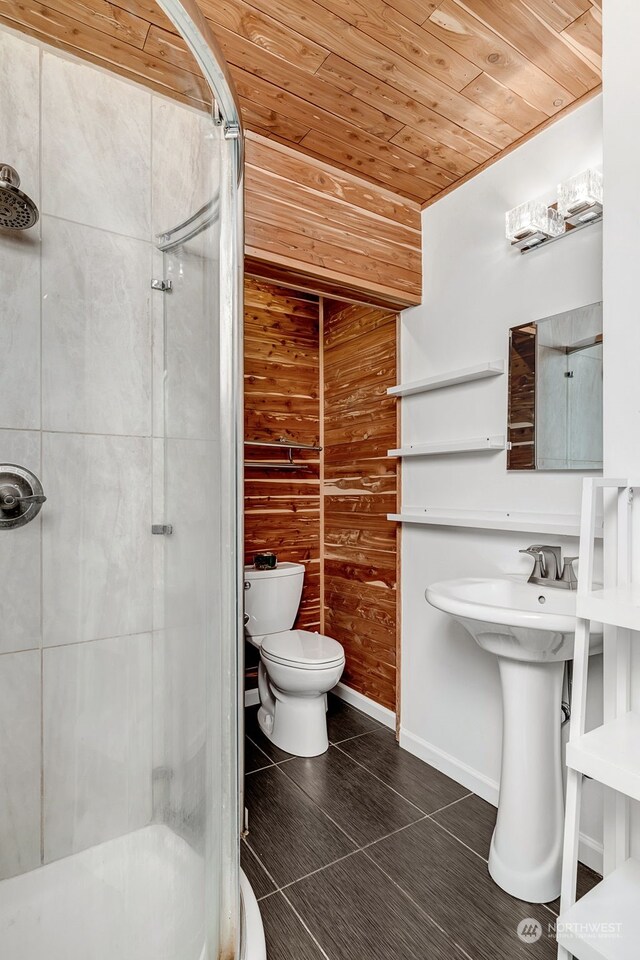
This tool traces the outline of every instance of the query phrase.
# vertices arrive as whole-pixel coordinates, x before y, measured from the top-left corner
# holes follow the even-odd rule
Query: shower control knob
[[[0,469],[0,529],[7,529],[22,526],[36,517],[46,499],[40,481],[32,472],[25,468],[14,464],[1,464]]]
[[[12,509],[17,509],[21,503],[44,503],[47,499],[45,495],[35,494],[22,496],[13,494],[13,488],[3,487],[0,491],[0,507],[5,511]]]

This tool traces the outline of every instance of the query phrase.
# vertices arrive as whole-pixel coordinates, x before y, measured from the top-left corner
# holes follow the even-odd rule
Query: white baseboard
[[[244,699],[244,703],[245,707],[257,705],[260,703],[259,693],[258,688],[253,688],[245,690]]]
[[[495,781],[419,737],[401,728],[400,735],[400,745],[410,753],[429,764],[489,802],[494,806],[498,805],[499,784]]]
[[[396,722],[396,716],[394,712],[383,706],[376,703],[375,701],[339,682],[333,689],[332,693],[338,697],[389,728],[395,730]]]
[[[579,850],[578,857],[581,862],[592,869],[602,876],[603,870],[603,846],[602,842],[597,841],[581,832],[579,840]]]
[[[478,771],[419,737],[401,728],[399,745],[415,756],[437,769],[496,807],[498,803],[499,793],[499,784]],[[602,875],[603,855],[602,843],[581,833],[579,844],[579,861]]]

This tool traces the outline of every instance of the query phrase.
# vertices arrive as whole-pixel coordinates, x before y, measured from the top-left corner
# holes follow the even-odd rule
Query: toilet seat
[[[268,662],[285,665],[307,670],[318,670],[336,666],[344,662],[344,651],[340,643],[332,638],[305,630],[290,630],[265,636],[260,647],[262,657]]]

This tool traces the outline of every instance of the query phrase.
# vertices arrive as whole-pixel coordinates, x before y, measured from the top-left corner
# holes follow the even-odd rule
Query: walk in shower
[[[207,114],[0,24],[0,168],[6,168],[2,197],[6,207],[0,235],[0,670],[0,957],[15,960],[227,960],[240,956],[238,730],[238,442],[241,237],[241,132],[233,94],[203,22],[189,15],[189,1],[163,0],[162,5],[186,40],[217,102]],[[22,211],[17,187],[34,206]]]

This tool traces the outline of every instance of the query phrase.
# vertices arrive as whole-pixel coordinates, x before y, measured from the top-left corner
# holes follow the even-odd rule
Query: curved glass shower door
[[[223,453],[222,418],[223,353],[228,352],[220,319],[220,257],[222,168],[225,143],[220,129],[203,122],[200,169],[221,172],[212,194],[210,183],[202,192],[198,212],[160,237],[162,279],[167,289],[162,296],[162,393],[164,436],[158,442],[156,524],[165,531],[158,539],[157,570],[163,584],[162,629],[158,635],[156,700],[155,818],[183,841],[194,863],[190,896],[197,905],[202,928],[192,928],[196,948],[207,925],[209,943],[218,943],[236,932],[227,925],[238,875],[237,844],[239,829],[237,820],[236,719],[235,713],[236,647],[228,644],[229,627],[225,619],[236,614],[228,605],[230,563],[236,551],[233,536],[237,506],[225,491],[225,473],[233,456]],[[219,955],[233,957],[238,945],[231,942]]]
[[[0,464],[18,466],[42,482],[45,502],[19,504],[0,494],[0,760],[0,959],[23,960],[234,960],[239,954],[237,710],[239,613],[238,490],[238,146],[210,116],[0,25],[0,73],[16,82],[0,84],[0,121],[11,113],[23,119],[1,160],[20,170],[22,185],[39,210],[39,221],[21,231],[0,230]],[[188,3],[169,0],[163,6],[184,11]],[[23,524],[2,524],[10,516],[25,516]]]

